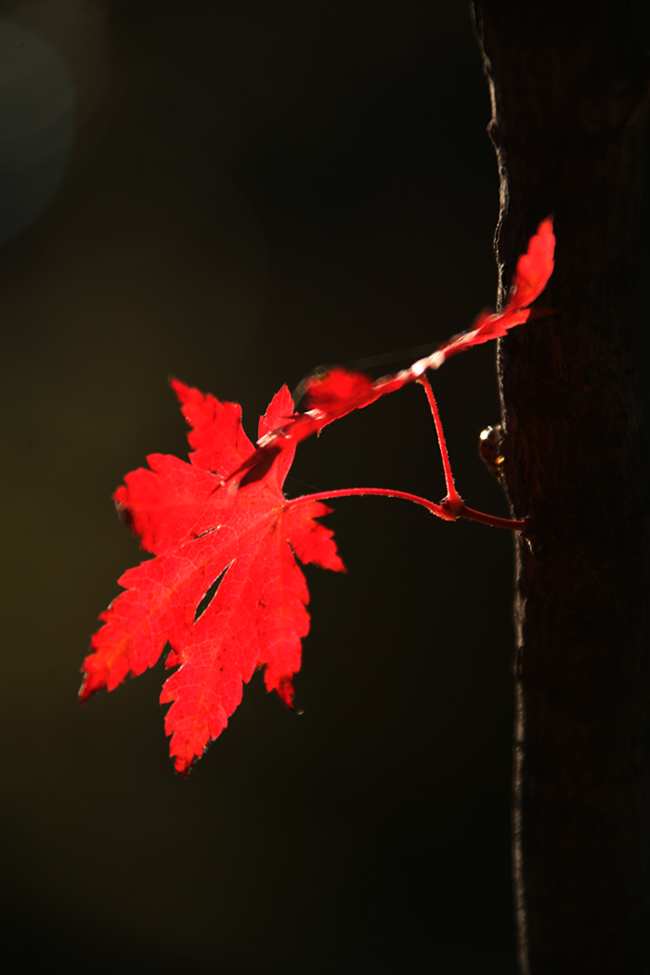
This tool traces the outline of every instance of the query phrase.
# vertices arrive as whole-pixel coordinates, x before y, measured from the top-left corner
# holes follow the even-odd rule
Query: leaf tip
[[[78,698],[80,706],[85,706],[88,701],[104,684],[96,675],[93,676],[90,671],[86,670],[85,665],[80,669],[84,676],[83,680],[78,692]]]
[[[128,503],[128,492],[126,486],[121,486],[113,493],[113,498],[115,509],[119,519],[135,534],[137,534],[134,523],[133,513]]]
[[[170,386],[176,395],[179,401],[182,405],[187,400],[191,388],[173,376],[169,376],[168,381]]]
[[[290,675],[285,675],[279,679],[274,688],[283,702],[291,711],[295,711],[295,707],[293,702],[294,690],[292,676]]]

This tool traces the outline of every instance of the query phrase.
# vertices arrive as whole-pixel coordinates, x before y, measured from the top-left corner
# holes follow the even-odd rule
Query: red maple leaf
[[[286,500],[281,489],[292,463],[296,445],[271,456],[264,470],[259,464],[247,479],[228,480],[256,451],[242,428],[240,407],[171,381],[190,427],[191,464],[168,455],[154,454],[148,457],[149,468],[132,471],[114,496],[118,509],[141,541],[142,547],[157,556],[126,572],[118,581],[126,589],[100,617],[105,625],[92,637],[91,652],[82,665],[85,675],[80,694],[82,702],[102,686],[111,691],[130,674],[137,675],[157,662],[167,642],[172,646],[165,665],[179,667],[163,685],[160,701],[173,703],[166,716],[165,731],[172,736],[170,749],[177,770],[184,774],[225,727],[242,696],[242,683],[248,681],[257,667],[265,666],[265,684],[291,706],[293,693],[292,677],[300,668],[302,639],[309,631],[308,588],[295,558],[337,571],[344,571],[331,531],[315,520],[331,510],[319,501],[304,499]],[[294,414],[294,402],[285,386],[274,398],[259,425],[260,439]]]

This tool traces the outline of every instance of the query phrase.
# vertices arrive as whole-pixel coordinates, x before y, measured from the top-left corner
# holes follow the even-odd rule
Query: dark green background
[[[117,593],[116,578],[139,559],[138,545],[116,518],[110,496],[122,477],[152,452],[186,453],[185,426],[167,382],[169,374],[243,406],[248,433],[282,382],[293,388],[313,367],[440,341],[465,327],[496,292],[492,239],[497,212],[497,169],[485,131],[490,108],[466,4],[455,0],[232,0],[64,0],[55,4],[6,3],[1,11],[51,44],[69,65],[76,95],[76,131],[71,163],[45,211],[0,251],[0,312],[2,317],[3,497],[5,552],[1,733],[4,754],[1,805],[4,912],[17,971],[79,961],[91,970],[237,974],[389,971],[510,975],[515,969],[509,855],[509,797],[512,709],[510,684],[512,540],[507,533],[471,524],[448,525],[405,503],[380,499],[342,499],[330,518],[349,576],[308,568],[313,623],[296,686],[301,718],[292,715],[255,675],[227,729],[185,781],[172,772],[159,697],[163,666],[78,708],[79,670],[99,614]],[[422,390],[413,386],[340,423],[301,447],[286,489],[290,495],[353,485],[390,486],[440,499],[445,489]],[[499,418],[493,346],[453,359],[434,379],[460,489],[470,505],[506,514],[502,493],[475,456],[478,432]]]

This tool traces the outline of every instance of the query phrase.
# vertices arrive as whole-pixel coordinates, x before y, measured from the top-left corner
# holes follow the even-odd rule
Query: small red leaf
[[[310,409],[318,409],[330,416],[338,414],[342,407],[350,411],[367,405],[376,399],[379,394],[375,391],[371,379],[363,373],[348,371],[340,367],[336,367],[321,375],[314,375],[305,381],[307,400]]]
[[[475,321],[470,330],[453,337],[441,346],[433,356],[442,357],[440,364],[448,358],[473,346],[504,336],[508,330],[529,320],[532,311],[527,307],[543,292],[554,269],[554,254],[555,240],[551,218],[546,218],[539,226],[537,233],[530,239],[527,252],[519,257],[514,278],[506,305],[500,313],[493,313],[488,310],[481,313]]]
[[[319,501],[287,501],[281,491],[295,451],[291,447],[272,459],[264,475],[244,485],[228,479],[256,451],[242,429],[239,405],[221,402],[174,380],[172,384],[190,426],[191,465],[167,455],[150,455],[149,468],[133,471],[114,495],[117,504],[146,549],[157,556],[124,574],[118,582],[126,589],[100,618],[105,624],[93,638],[80,694],[82,702],[102,686],[112,691],[129,673],[136,675],[155,664],[167,642],[172,648],[166,664],[179,667],[164,684],[160,702],[172,704],[165,721],[176,769],[184,775],[211,740],[217,737],[242,698],[242,683],[249,680],[256,667],[264,666],[267,690],[276,689],[287,705],[292,703],[292,677],[300,668],[301,640],[309,631],[308,590],[295,558],[337,571],[344,570],[330,531],[315,520],[331,510]],[[286,387],[277,394],[259,425],[261,438],[293,415],[293,403]]]
[[[530,239],[527,252],[518,259],[515,274],[506,308],[511,311],[529,306],[543,292],[554,270],[554,257],[555,241],[552,218],[548,217],[539,226],[536,234]]]

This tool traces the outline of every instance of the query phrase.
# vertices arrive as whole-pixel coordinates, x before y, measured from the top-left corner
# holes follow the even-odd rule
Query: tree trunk
[[[515,892],[522,974],[620,975],[650,973],[650,918],[648,856],[650,821],[649,729],[650,677],[647,623],[647,479],[634,348],[633,248],[646,124],[648,73],[624,0],[484,0],[475,4],[475,20],[494,106],[490,131],[497,153],[501,183],[501,206],[496,245],[501,281],[510,282],[516,258],[541,219],[553,214],[557,239],[556,271],[540,303],[556,309],[554,316],[529,322],[502,340],[499,355],[507,489],[515,518],[529,518],[529,532],[517,542],[515,615],[517,634],[515,662],[516,711],[513,836]]]

